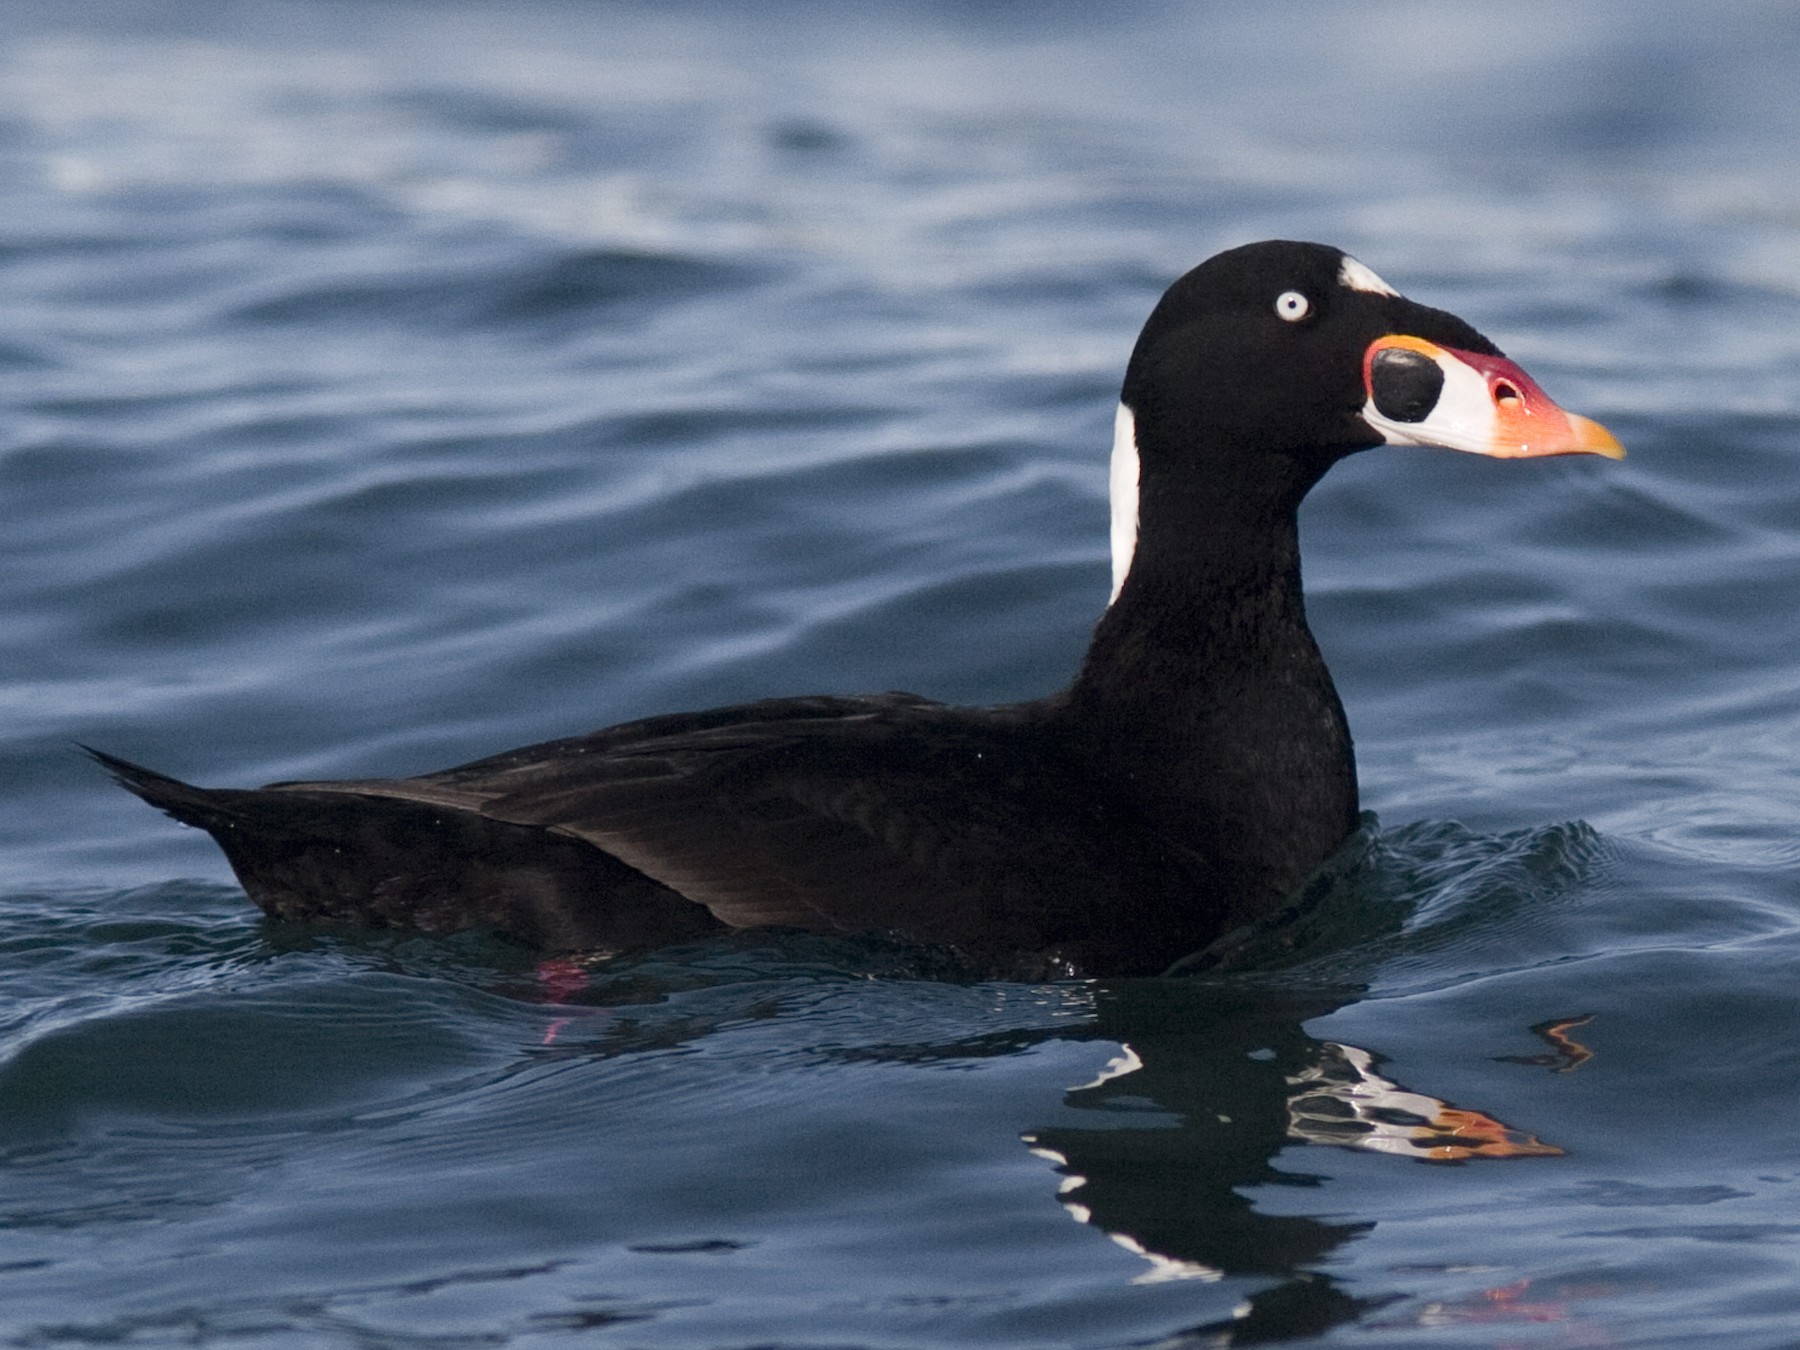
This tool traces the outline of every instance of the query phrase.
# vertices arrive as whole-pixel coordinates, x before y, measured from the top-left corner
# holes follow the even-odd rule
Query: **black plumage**
[[[782,926],[837,932],[881,931],[956,947],[987,970],[1093,973],[1154,973],[1232,927],[1271,912],[1354,830],[1358,806],[1350,733],[1332,681],[1304,620],[1296,511],[1305,494],[1338,458],[1384,441],[1447,443],[1492,454],[1620,453],[1601,428],[1563,413],[1461,319],[1405,300],[1335,248],[1275,241],[1221,253],[1174,284],[1150,316],[1127,368],[1115,466],[1115,566],[1122,583],[1070,688],[1040,701],[994,708],[949,707],[909,694],[781,699],[638,721],[409,779],[276,784],[259,790],[198,789],[107,755],[96,756],[128,789],[216,838],[249,894],[275,917],[445,930],[491,927],[550,950],[643,948],[730,928]],[[1441,419],[1428,380],[1411,379],[1404,424],[1384,422],[1369,382],[1377,354],[1403,345],[1451,373]],[[1516,428],[1520,385],[1540,399],[1530,442]],[[1497,390],[1483,410],[1469,371]]]

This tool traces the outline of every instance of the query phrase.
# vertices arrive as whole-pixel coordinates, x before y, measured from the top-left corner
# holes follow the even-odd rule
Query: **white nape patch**
[[[1346,287],[1354,290],[1399,298],[1399,293],[1362,262],[1346,254],[1343,257],[1338,280]]]
[[[1141,468],[1135,434],[1135,418],[1130,408],[1121,401],[1115,417],[1115,435],[1109,469],[1109,492],[1111,512],[1110,542],[1112,567],[1112,587],[1109,605],[1118,598],[1130,569],[1135,551],[1139,526],[1139,492]]]

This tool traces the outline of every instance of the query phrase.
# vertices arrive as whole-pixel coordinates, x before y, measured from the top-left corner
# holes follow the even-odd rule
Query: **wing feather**
[[[978,718],[906,693],[855,698],[785,699],[623,724],[586,736],[544,743],[413,779],[279,785],[290,790],[355,792],[460,809],[586,841],[735,926],[795,926],[825,931],[908,930],[975,949],[1001,935],[1014,950],[1105,940],[1108,914],[1125,932],[1143,895],[1163,894],[1186,867],[1133,821],[1096,820],[1096,799],[1053,736],[1033,736],[1034,704]]]

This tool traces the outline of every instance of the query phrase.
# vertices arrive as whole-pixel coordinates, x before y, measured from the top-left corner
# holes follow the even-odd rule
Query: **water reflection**
[[[1185,1330],[1220,1345],[1305,1335],[1357,1319],[1391,1297],[1350,1294],[1325,1271],[1333,1251],[1373,1226],[1367,1222],[1270,1211],[1271,1188],[1306,1189],[1325,1180],[1299,1167],[1294,1145],[1332,1145],[1436,1164],[1558,1157],[1564,1151],[1479,1109],[1452,1104],[1382,1074],[1378,1057],[1367,1049],[1314,1037],[1306,1025],[1364,996],[1360,984],[1227,969],[1181,977],[1033,986],[946,982],[927,951],[901,944],[791,934],[776,938],[743,935],[632,962],[551,960],[537,967],[537,995],[560,1009],[540,1030],[542,1055],[611,1056],[692,1043],[733,1025],[785,1016],[799,1021],[857,970],[888,991],[931,989],[910,1024],[879,1017],[880,1031],[866,1039],[831,1017],[832,1042],[811,1051],[834,1060],[919,1066],[1015,1057],[1052,1042],[1099,1041],[1118,1050],[1090,1080],[1067,1088],[1059,1122],[1022,1131],[1023,1143],[1058,1173],[1055,1195],[1071,1216],[1142,1259],[1138,1284],[1235,1279],[1265,1282],[1225,1319]],[[1316,909],[1308,916],[1333,933],[1349,924],[1365,934],[1392,926],[1395,913],[1351,905]],[[1571,1033],[1586,1019],[1568,1018],[1534,1028],[1557,1053],[1531,1061],[1572,1066],[1584,1052]],[[1258,935],[1243,946],[1250,962],[1273,941],[1298,950],[1309,941],[1302,924]]]
[[[1311,1038],[1303,1025],[1354,998],[1358,990],[1295,990],[1166,980],[1123,982],[1095,989],[1095,1032],[1122,1045],[1121,1054],[1092,1081],[1069,1091],[1066,1105],[1098,1114],[1093,1127],[1060,1126],[1029,1132],[1024,1141],[1063,1174],[1058,1197],[1077,1220],[1095,1226],[1147,1263],[1138,1282],[1270,1275],[1278,1282],[1246,1299],[1230,1324],[1193,1329],[1237,1343],[1305,1334],[1358,1317],[1372,1302],[1348,1295],[1317,1269],[1334,1249],[1370,1225],[1260,1211],[1251,1197],[1256,1187],[1317,1185],[1321,1178],[1274,1165],[1278,1154],[1295,1142],[1328,1143],[1435,1161],[1554,1156],[1562,1152],[1479,1111],[1460,1109],[1382,1077],[1369,1051]]]

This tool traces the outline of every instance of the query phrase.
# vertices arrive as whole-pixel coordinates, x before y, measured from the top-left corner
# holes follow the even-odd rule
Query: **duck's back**
[[[271,915],[438,929],[496,927],[548,948],[626,948],[684,939],[717,928],[790,927],[839,932],[878,930],[954,945],[985,966],[1155,971],[1209,939],[1215,881],[1204,859],[1148,831],[1127,792],[1109,790],[1059,728],[1055,701],[971,710],[896,694],[782,699],[639,721],[508,752],[419,778],[276,784],[260,790],[201,790],[109,760],[128,786],[219,840],[247,890]]]

